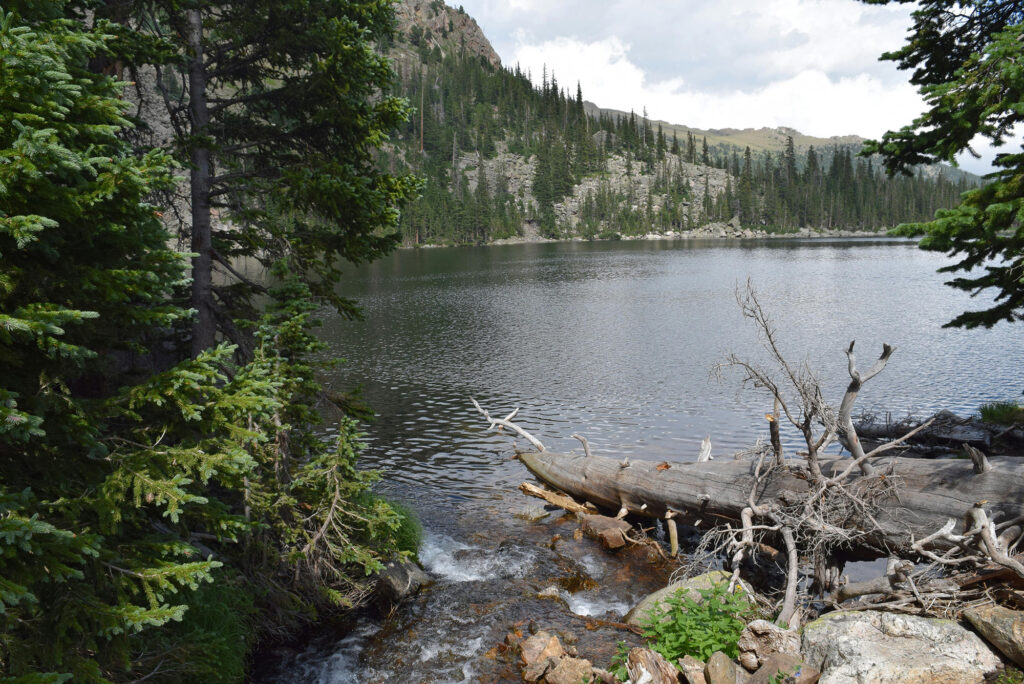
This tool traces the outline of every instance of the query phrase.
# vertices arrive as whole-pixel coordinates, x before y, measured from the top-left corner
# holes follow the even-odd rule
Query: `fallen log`
[[[757,480],[755,462],[734,460],[675,464],[669,469],[658,469],[656,462],[632,460],[625,466],[615,458],[546,452],[519,453],[519,459],[541,482],[610,511],[625,509],[632,514],[663,519],[670,510],[684,520],[709,525],[729,520],[739,521],[754,492],[752,501],[758,506],[804,499],[810,488],[802,460],[771,471]],[[896,485],[874,502],[872,520],[859,520],[854,513],[847,522],[850,529],[862,529],[865,535],[857,538],[857,544],[881,552],[910,552],[913,542],[933,534],[952,518],[959,521],[980,501],[996,523],[1024,516],[1024,459],[992,457],[990,470],[975,474],[972,461],[900,459],[889,473],[890,458],[871,459],[872,466]],[[832,478],[849,467],[850,459],[824,460],[820,461],[823,476]],[[949,542],[936,538],[936,548],[949,548]]]

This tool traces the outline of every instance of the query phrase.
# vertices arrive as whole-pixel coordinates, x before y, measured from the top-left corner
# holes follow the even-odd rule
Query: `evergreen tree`
[[[967,149],[978,134],[999,146],[1012,137],[1014,129],[1024,118],[1024,73],[1019,68],[1024,38],[1024,16],[1019,3],[981,0],[953,3],[943,0],[925,0],[915,12],[911,38],[903,48],[882,57],[896,62],[901,69],[913,69],[911,83],[916,85],[930,108],[911,124],[865,146],[865,153],[881,153],[890,172],[909,172],[914,164],[942,161],[955,162],[955,155]],[[948,282],[953,287],[974,293],[987,290],[994,291],[996,303],[986,309],[964,312],[946,325],[971,328],[1024,319],[1024,225],[1021,220],[1021,209],[1024,204],[1024,152],[999,153],[984,186],[965,193],[958,207],[938,212],[933,221],[900,227],[905,234],[925,233],[922,248],[948,253],[959,260],[941,271],[969,273]]]
[[[137,30],[124,35],[134,64],[152,59],[152,53],[140,55],[137,46],[151,40],[143,31],[156,33],[163,43],[165,57],[157,67],[157,80],[167,93],[169,82],[182,83],[181,98],[168,97],[176,141],[191,176],[192,307],[198,312],[192,330],[193,356],[213,345],[219,327],[235,335],[229,321],[247,309],[230,305],[235,299],[213,281],[213,263],[218,262],[230,273],[230,259],[239,256],[255,257],[269,263],[284,256],[299,261],[315,294],[334,302],[342,312],[353,313],[352,305],[334,292],[340,260],[359,262],[378,257],[396,246],[397,205],[414,195],[418,186],[410,176],[394,176],[378,169],[375,149],[390,131],[404,121],[408,110],[402,99],[377,96],[392,80],[388,62],[373,46],[390,35],[392,8],[386,0],[287,2],[260,0],[253,2],[222,1],[199,4],[177,0],[132,0],[128,17]],[[121,4],[110,2],[99,13],[123,12]],[[215,210],[230,222],[214,226]],[[287,208],[290,220],[280,221],[281,208]]]

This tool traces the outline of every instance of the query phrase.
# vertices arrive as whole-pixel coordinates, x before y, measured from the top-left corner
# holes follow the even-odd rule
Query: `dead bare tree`
[[[932,423],[928,420],[865,452],[852,419],[853,406],[864,385],[883,371],[895,351],[888,343],[866,373],[858,370],[852,341],[845,351],[850,381],[837,410],[824,400],[818,379],[807,362],[792,364],[782,353],[775,328],[749,280],[736,296],[744,316],[754,322],[770,362],[764,366],[731,354],[712,371],[716,376],[738,368],[745,384],[766,392],[773,406],[769,419],[770,443],[751,450],[752,461],[709,461],[710,443],[706,439],[696,463],[673,465],[595,457],[583,438],[585,457],[548,453],[540,442],[512,422],[517,412],[498,420],[473,401],[493,429],[508,428],[530,441],[538,452],[518,454],[519,460],[545,483],[602,507],[666,520],[673,556],[677,547],[677,520],[708,528],[691,568],[700,568],[702,559],[727,557],[736,583],[742,565],[769,558],[785,572],[784,589],[777,603],[777,622],[795,626],[814,593],[835,604],[871,594],[881,594],[886,607],[913,605],[920,610],[952,606],[970,596],[939,577],[934,568],[965,568],[993,562],[1024,578],[1024,566],[1009,553],[1024,529],[1024,506],[1019,487],[1009,480],[1024,475],[1024,464],[1000,464],[1001,474],[983,454],[971,452],[972,463],[943,461],[945,472],[974,475],[955,490],[934,490],[934,464],[914,459],[883,458]],[[868,550],[891,558],[884,576],[854,585],[842,581],[845,554]],[[1010,515],[1001,523],[985,510],[987,496],[966,505],[963,497],[991,492],[1000,497],[998,513]],[[780,436],[786,422],[802,436],[803,448],[787,455]],[[850,459],[823,458],[824,451],[838,440],[850,453]],[[930,560],[929,567],[914,569],[899,557]],[[954,518],[941,525],[942,516],[959,515],[963,509],[961,532]]]

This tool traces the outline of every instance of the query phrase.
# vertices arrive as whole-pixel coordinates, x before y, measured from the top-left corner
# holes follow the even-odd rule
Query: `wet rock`
[[[739,651],[738,662],[749,671],[757,670],[771,656],[778,653],[798,656],[800,651],[800,635],[796,632],[784,629],[764,620],[754,620],[748,624],[738,640],[737,647]]]
[[[585,535],[598,540],[606,549],[613,550],[621,548],[626,544],[625,534],[632,528],[628,522],[600,515],[583,515],[581,526]]]
[[[524,681],[533,683],[538,681],[547,676],[549,672],[558,666],[559,659],[554,657],[548,657],[531,664],[524,668],[522,674]]]
[[[537,594],[538,598],[545,598],[560,599],[561,597],[559,587],[552,585],[544,589]]]
[[[804,626],[801,651],[806,663],[822,672],[820,682],[827,684],[870,682],[881,684],[941,682],[980,682],[1000,666],[1000,659],[976,635],[951,621],[871,611],[831,613]]]
[[[545,674],[545,683],[550,684],[580,684],[580,682],[590,682],[592,678],[593,667],[589,660],[570,657],[563,657],[557,662],[556,666]]]
[[[627,656],[626,667],[631,681],[636,682],[644,681],[648,684],[677,684],[679,672],[671,663],[660,654],[652,650],[644,648],[632,648]]]
[[[706,664],[704,674],[707,684],[736,684],[745,683],[748,677],[727,655],[720,651],[715,651],[708,660]]]
[[[542,661],[549,657],[560,658],[565,652],[558,637],[542,629],[521,643],[521,651],[522,663],[526,666]]]
[[[964,615],[977,630],[1006,657],[1018,665],[1024,666],[1024,612],[1012,610],[998,605],[989,605],[978,607],[971,607],[964,611]]]
[[[686,684],[707,684],[704,674],[705,666],[704,662],[690,655],[687,655],[678,660],[678,665]]]
[[[647,617],[657,604],[680,590],[686,590],[688,596],[698,603],[703,600],[699,590],[706,590],[722,582],[728,583],[732,575],[721,570],[715,571],[677,582],[671,584],[649,595],[643,599],[627,613],[624,620],[628,624],[638,626]],[[748,586],[741,582],[739,586],[745,593],[750,594],[751,592]]]
[[[415,594],[424,586],[432,581],[429,575],[425,572],[412,560],[403,558],[396,558],[387,562],[378,577],[378,589],[381,595],[394,602],[399,602]]]
[[[820,674],[817,670],[805,664],[799,656],[783,653],[776,653],[766,658],[760,669],[750,677],[749,684],[770,684],[775,681],[784,684],[814,684],[819,681]]]

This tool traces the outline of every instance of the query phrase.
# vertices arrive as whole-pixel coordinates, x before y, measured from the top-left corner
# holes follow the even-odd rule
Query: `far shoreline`
[[[889,228],[876,231],[859,231],[840,229],[815,230],[806,228],[795,232],[775,233],[745,229],[736,229],[724,224],[711,224],[700,229],[682,232],[650,233],[630,236],[618,234],[612,237],[587,237],[577,236],[561,238],[547,238],[535,233],[531,235],[497,239],[481,243],[439,243],[401,244],[398,249],[428,249],[471,246],[482,247],[533,244],[598,242],[661,241],[720,240],[727,241],[760,240],[812,239],[818,240],[839,239],[861,239],[904,238],[900,241],[913,241],[913,238],[889,235]]]

